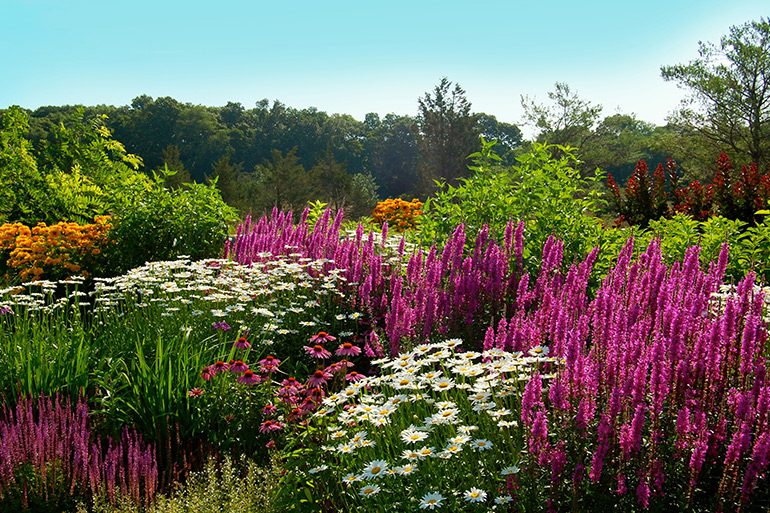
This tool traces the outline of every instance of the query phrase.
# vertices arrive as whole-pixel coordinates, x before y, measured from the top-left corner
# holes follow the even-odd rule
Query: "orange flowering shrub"
[[[372,223],[381,227],[387,221],[389,229],[400,233],[408,229],[412,229],[417,227],[419,223],[419,219],[422,214],[423,203],[416,198],[409,202],[398,198],[394,199],[388,199],[378,203],[371,215]]]
[[[31,228],[21,223],[6,223],[0,226],[0,255],[7,256],[6,264],[5,281],[35,281],[41,279],[61,279],[78,273],[86,278],[103,264],[103,250],[108,241],[107,234],[112,227],[110,216],[97,216],[92,224],[81,225],[73,222],[62,222],[49,226],[42,222]]]

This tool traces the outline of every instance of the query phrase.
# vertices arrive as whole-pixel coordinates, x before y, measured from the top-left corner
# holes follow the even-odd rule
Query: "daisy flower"
[[[361,477],[353,473],[351,473],[342,478],[343,483],[345,483],[349,484],[355,482],[361,481]]]
[[[475,487],[473,487],[466,491],[465,491],[463,495],[465,500],[472,503],[483,502],[487,499],[487,492]]]
[[[491,449],[494,444],[488,440],[484,439],[475,439],[472,443],[473,449],[479,451],[483,451]]]
[[[359,492],[359,496],[360,495],[364,497],[373,495],[377,494],[380,490],[380,487],[377,485],[368,485],[363,487],[362,487]]]
[[[495,503],[499,505],[506,504],[512,502],[512,497],[509,495],[502,495],[504,496],[500,496],[495,499]]]
[[[368,480],[378,478],[385,474],[387,470],[388,466],[387,462],[383,460],[375,460],[370,463],[364,468],[362,477]]]
[[[429,436],[426,432],[410,428],[406,428],[408,429],[403,430],[400,435],[402,440],[406,443],[415,443],[426,439]]]
[[[442,495],[436,492],[432,492],[424,495],[420,503],[420,509],[429,509],[433,510],[442,506],[445,499]]]
[[[501,470],[500,474],[503,476],[507,476],[516,474],[520,471],[519,467],[514,465],[515,466],[510,466],[505,468]]]

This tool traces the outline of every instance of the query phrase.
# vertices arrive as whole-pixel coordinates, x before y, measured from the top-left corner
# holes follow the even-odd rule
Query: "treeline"
[[[468,175],[468,155],[481,149],[480,138],[499,141],[496,147],[505,164],[513,164],[516,156],[529,147],[518,126],[497,120],[492,114],[474,113],[464,90],[444,77],[434,89],[418,99],[416,116],[368,113],[362,122],[346,114],[329,114],[313,107],[300,109],[262,99],[252,109],[231,101],[221,108],[183,103],[169,97],[138,96],[127,106],[48,106],[29,111],[29,137],[40,168],[67,171],[68,162],[61,162],[62,145],[72,147],[98,122],[111,131],[113,139],[123,144],[127,153],[141,157],[146,174],[174,172],[165,179],[172,188],[189,181],[201,183],[216,180],[224,199],[244,213],[261,213],[274,207],[297,208],[317,199],[336,207],[343,206],[354,216],[367,214],[379,198],[426,198],[436,190],[434,180],[443,178],[452,183]],[[557,109],[574,121],[547,116],[546,107],[539,106],[539,118],[530,120],[539,129],[538,140],[578,147],[586,174],[599,167],[621,180],[630,175],[639,159],[664,161],[667,155],[655,149],[662,128],[640,121],[631,115],[617,114],[600,119],[596,108],[575,122],[589,104],[558,83],[556,102],[568,102],[567,108]]]

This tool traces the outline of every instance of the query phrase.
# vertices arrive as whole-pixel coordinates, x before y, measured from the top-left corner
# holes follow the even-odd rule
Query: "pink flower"
[[[337,338],[330,335],[323,331],[319,331],[317,335],[312,336],[309,340],[312,343],[317,344],[321,344],[325,342],[333,342]]]
[[[265,380],[250,370],[246,370],[244,374],[237,379],[238,382],[244,384],[248,385],[252,385],[260,383]]]
[[[308,397],[303,400],[300,406],[300,410],[306,412],[315,410],[316,406],[316,404],[313,398]]]
[[[336,355],[341,356],[355,356],[361,353],[361,349],[358,347],[350,343],[342,343],[335,352]]]
[[[239,349],[247,349],[251,348],[251,344],[243,337],[239,337],[235,343],[233,345],[234,348]]]
[[[331,355],[331,353],[320,345],[316,345],[312,347],[307,346],[303,346],[307,353],[309,355],[314,358],[323,359],[329,358]]]
[[[188,397],[192,398],[196,398],[201,396],[204,392],[205,391],[197,387],[195,387],[189,391],[188,392]]]
[[[276,371],[281,361],[273,356],[267,356],[267,357],[259,361],[261,368],[262,372],[268,373],[272,373]]]
[[[355,382],[361,380],[365,378],[365,376],[355,371],[353,371],[349,373],[345,377],[347,381],[351,381]]]
[[[230,364],[230,371],[234,373],[243,373],[249,369],[249,366],[242,361],[238,360]]]
[[[324,385],[328,380],[332,378],[332,375],[327,373],[322,370],[317,370],[308,380],[308,384],[312,387],[316,387]]]
[[[213,378],[213,376],[217,373],[210,367],[204,367],[200,374],[201,378],[205,381],[208,381]]]
[[[262,412],[263,415],[268,416],[275,414],[277,410],[276,406],[275,406],[271,404],[268,404],[263,407]]]
[[[220,372],[228,370],[229,366],[225,362],[221,361],[217,361],[216,363],[209,367],[214,375]]]
[[[269,433],[283,429],[285,426],[285,424],[280,422],[268,420],[261,424],[260,428],[260,432],[265,433]]]

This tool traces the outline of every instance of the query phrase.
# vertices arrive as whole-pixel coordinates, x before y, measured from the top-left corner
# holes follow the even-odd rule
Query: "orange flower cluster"
[[[60,279],[78,273],[86,277],[99,265],[103,248],[108,243],[107,233],[112,227],[110,216],[96,216],[93,224],[82,225],[72,222],[61,222],[51,226],[41,223],[31,228],[21,223],[6,223],[0,226],[0,252],[9,251],[6,264],[14,275],[6,274],[4,278],[8,281],[18,278],[22,281],[35,281],[43,278],[50,279]]]
[[[408,229],[412,229],[417,227],[419,223],[419,218],[422,214],[423,203],[416,198],[409,202],[396,198],[398,199],[388,199],[378,203],[371,215],[372,223],[381,227],[387,221],[389,229],[399,233],[403,232]]]

